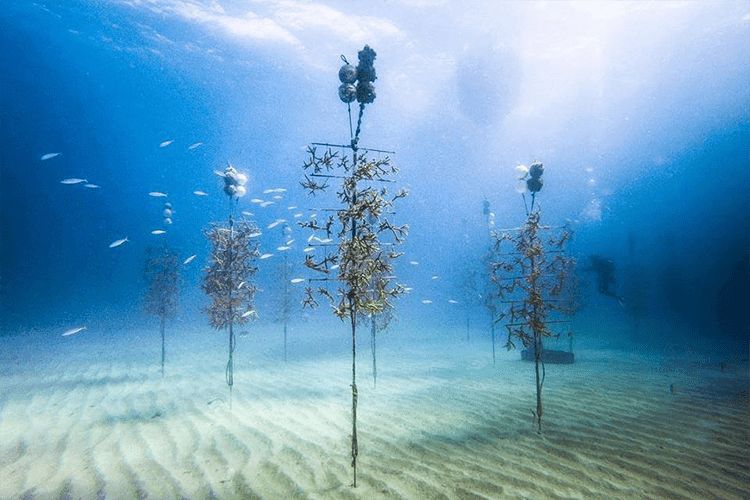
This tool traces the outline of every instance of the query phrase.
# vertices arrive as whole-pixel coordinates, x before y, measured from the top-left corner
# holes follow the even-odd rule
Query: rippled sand
[[[510,497],[537,498],[748,498],[750,494],[750,410],[747,365],[729,364],[722,373],[718,367],[693,360],[641,360],[628,354],[605,351],[581,351],[574,366],[547,366],[543,436],[533,430],[530,410],[534,404],[532,365],[517,360],[518,353],[503,353],[493,367],[487,341],[419,340],[404,331],[384,335],[380,342],[377,388],[372,383],[369,337],[361,337],[359,367],[359,488],[349,487],[350,364],[348,339],[344,328],[313,338],[300,327],[291,331],[289,363],[280,361],[280,333],[267,329],[239,339],[232,412],[224,382],[225,334],[169,332],[167,377],[159,376],[157,332],[84,333],[64,340],[54,333],[2,338],[0,384],[0,498],[487,498]],[[309,354],[324,344],[321,356]]]

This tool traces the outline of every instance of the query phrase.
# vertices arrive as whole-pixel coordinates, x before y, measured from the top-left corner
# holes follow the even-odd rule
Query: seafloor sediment
[[[426,340],[401,332],[381,336],[377,388],[371,382],[369,338],[362,337],[359,362],[359,487],[352,490],[349,462],[350,360],[345,330],[315,336],[299,327],[291,331],[289,363],[280,362],[280,335],[267,329],[240,338],[236,355],[233,409],[229,411],[224,380],[225,335],[171,331],[165,379],[159,375],[157,332],[86,333],[63,341],[57,335],[7,336],[0,357],[0,498],[378,498],[556,498],[747,498],[750,494],[748,365],[713,366],[694,358],[645,359],[618,351],[579,351],[576,365],[546,367],[544,435],[534,432],[530,410],[534,404],[532,366],[518,360],[518,353],[503,353],[493,367],[487,341],[463,342],[460,332],[448,340]],[[329,347],[322,354],[313,352],[321,343]]]

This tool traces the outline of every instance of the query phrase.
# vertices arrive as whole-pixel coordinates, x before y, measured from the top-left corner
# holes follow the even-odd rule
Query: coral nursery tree
[[[226,382],[229,388],[230,408],[232,401],[234,354],[236,345],[235,326],[244,324],[258,317],[254,307],[254,301],[257,288],[252,280],[258,270],[255,263],[259,253],[256,239],[260,232],[257,226],[247,218],[235,219],[237,201],[246,193],[247,176],[230,165],[221,174],[224,180],[224,192],[228,196],[230,205],[228,223],[215,223],[204,232],[211,245],[209,264],[205,271],[202,287],[212,300],[207,310],[211,326],[218,330],[228,330],[228,359],[225,372]]]
[[[481,264],[484,271],[483,275],[485,278],[483,281],[482,301],[484,306],[488,311],[490,315],[490,328],[493,366],[496,362],[496,318],[499,312],[500,300],[497,288],[492,280],[492,272],[493,266],[497,259],[495,245],[489,244],[488,248],[481,259]],[[484,200],[483,205],[483,211],[485,226],[487,230],[485,237],[489,235],[492,241],[492,233],[495,228],[495,214],[490,211],[490,205],[488,200]]]
[[[356,68],[343,57],[344,63],[339,72],[340,81],[339,96],[349,110],[350,142],[347,146],[314,142],[308,149],[309,158],[304,164],[305,175],[301,185],[312,195],[326,191],[334,181],[340,184],[336,193],[338,207],[321,210],[332,214],[324,222],[313,219],[298,224],[317,233],[325,233],[325,238],[317,238],[316,250],[321,250],[321,256],[306,255],[305,266],[319,273],[319,277],[308,280],[302,306],[313,307],[318,305],[316,297],[329,301],[336,316],[350,322],[352,355],[351,387],[352,401],[351,463],[353,470],[353,487],[357,486],[357,411],[358,391],[356,381],[357,324],[366,316],[380,314],[392,307],[391,300],[404,293],[404,287],[396,283],[391,262],[401,255],[394,248],[406,238],[407,226],[391,223],[395,201],[406,196],[407,192],[402,189],[391,195],[385,187],[394,181],[388,178],[397,171],[386,151],[358,147],[364,108],[375,100],[374,83],[376,77],[374,63],[376,53],[367,45],[358,54],[359,63]],[[356,100],[359,106],[355,132],[351,118],[351,103]],[[317,150],[320,146],[326,147],[322,153]],[[373,153],[381,156],[370,158]]]
[[[278,275],[279,281],[284,284],[279,291],[277,314],[277,320],[282,323],[283,329],[283,361],[287,362],[287,348],[288,326],[294,309],[295,295],[295,291],[291,284],[294,265],[288,257],[288,252],[284,252],[284,256],[278,269]],[[285,246],[291,241],[291,229],[288,225],[284,224],[282,230]]]
[[[145,296],[145,308],[146,312],[159,318],[160,324],[161,346],[161,373],[164,377],[165,363],[165,324],[167,319],[172,318],[176,314],[177,308],[179,281],[179,264],[177,252],[168,246],[166,240],[162,246],[147,247],[146,252],[146,260],[144,273],[148,286]],[[171,224],[172,210],[172,205],[168,202],[164,205],[163,214],[165,224]],[[164,237],[163,233],[158,236]]]
[[[177,310],[177,301],[179,280],[178,271],[178,256],[174,250],[165,245],[161,247],[148,247],[144,274],[149,282],[145,298],[145,308],[146,312],[159,318],[160,324],[161,346],[161,373],[164,377],[165,363],[165,327],[166,321],[174,316]]]
[[[526,197],[524,192],[524,204],[527,208],[525,224],[518,228],[492,231],[494,255],[499,259],[491,265],[492,279],[495,284],[500,313],[495,321],[504,321],[508,335],[506,345],[507,349],[513,349],[517,340],[533,354],[536,388],[536,409],[532,411],[536,428],[541,432],[543,412],[542,393],[545,375],[543,355],[544,351],[544,339],[558,336],[552,331],[553,325],[569,325],[567,317],[572,311],[569,297],[570,283],[574,261],[566,255],[565,248],[571,234],[568,227],[552,228],[541,224],[542,213],[535,199],[543,185],[542,176],[545,168],[541,162],[535,162],[529,168],[519,165],[518,169],[527,191],[531,193],[531,209],[526,203]]]

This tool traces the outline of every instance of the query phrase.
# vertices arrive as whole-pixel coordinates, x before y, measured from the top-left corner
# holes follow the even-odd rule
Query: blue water
[[[576,232],[573,253],[584,265],[591,254],[603,255],[615,262],[618,293],[624,294],[633,275],[643,278],[635,287],[647,297],[641,321],[661,327],[637,338],[640,350],[683,343],[741,358],[747,345],[749,211],[750,85],[750,9],[746,2],[667,4],[477,4],[476,10],[446,3],[429,9],[416,2],[261,4],[174,1],[48,2],[6,1],[0,13],[0,122],[5,133],[0,151],[0,301],[3,335],[33,330],[56,332],[83,323],[91,330],[145,323],[142,270],[146,247],[158,241],[150,232],[160,225],[163,199],[148,197],[149,191],[165,191],[176,212],[166,240],[184,256],[199,255],[184,271],[178,324],[206,324],[200,280],[209,249],[201,230],[226,216],[227,204],[214,170],[230,162],[251,175],[249,194],[241,202],[263,227],[278,217],[291,219],[287,205],[316,206],[300,187],[305,145],[312,141],[348,141],[347,108],[337,98],[339,54],[352,60],[365,42],[377,50],[377,100],[367,108],[361,143],[397,151],[398,181],[412,192],[398,208],[398,220],[412,227],[396,275],[415,290],[396,305],[401,321],[463,325],[465,307],[426,307],[420,300],[462,300],[459,283],[467,271],[476,270],[487,243],[481,200],[489,200],[500,227],[523,221],[523,203],[514,189],[514,165],[541,159],[547,167],[541,201],[547,223],[572,222]],[[628,307],[597,293],[593,274],[580,271],[584,304],[577,316],[579,341],[630,347]],[[263,323],[274,320],[279,255],[260,263],[258,309]],[[247,201],[269,187],[288,187],[284,200],[263,210]],[[59,183],[76,176],[102,186],[97,191]],[[480,304],[468,306],[476,326],[488,322]],[[282,237],[268,230],[261,247],[275,249]],[[128,236],[131,243],[109,250],[109,242]],[[289,255],[301,270],[301,244]],[[52,151],[63,154],[45,162],[39,157]],[[191,193],[198,188],[210,194],[200,199]],[[327,315],[325,308],[307,315]]]

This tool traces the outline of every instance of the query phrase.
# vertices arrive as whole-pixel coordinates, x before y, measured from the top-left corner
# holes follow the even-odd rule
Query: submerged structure
[[[276,320],[282,323],[283,329],[283,359],[286,363],[288,355],[287,352],[288,328],[294,307],[295,297],[294,289],[290,285],[294,263],[289,259],[287,251],[285,252],[281,263],[278,269],[279,280],[283,283],[278,300],[277,316]],[[282,228],[282,236],[287,245],[290,241],[292,228],[285,223]]]
[[[574,311],[571,299],[571,278],[574,260],[566,255],[565,248],[571,237],[571,231],[567,226],[556,228],[542,225],[540,208],[535,199],[543,185],[544,165],[540,162],[535,162],[530,167],[518,166],[519,178],[531,194],[531,209],[527,206],[525,192],[521,189],[526,209],[526,220],[523,226],[504,230],[496,230],[492,232],[494,256],[499,259],[491,265],[492,279],[496,286],[496,295],[501,311],[495,321],[503,321],[507,330],[506,349],[516,348],[515,341],[519,341],[525,349],[521,357],[533,361],[535,366],[536,409],[532,411],[537,429],[541,433],[543,410],[542,393],[545,376],[544,362],[572,363],[574,359],[572,352],[544,350],[544,339],[560,337],[553,330],[557,325],[569,326],[570,321],[566,317]]]
[[[211,245],[210,260],[205,272],[202,288],[211,299],[211,303],[207,310],[211,326],[218,330],[228,330],[228,359],[225,372],[226,382],[229,388],[230,404],[231,409],[234,366],[234,353],[236,345],[235,326],[245,324],[258,317],[253,304],[257,288],[252,280],[258,269],[254,263],[259,254],[256,237],[260,235],[259,229],[252,221],[245,218],[235,220],[235,212],[238,199],[246,193],[247,176],[229,164],[223,172],[224,192],[229,198],[229,214],[227,223],[215,223],[204,232]]]
[[[165,366],[165,322],[176,314],[178,298],[179,278],[179,262],[177,252],[165,243],[160,246],[147,247],[146,252],[146,258],[144,273],[148,286],[144,300],[144,308],[147,313],[159,318],[160,324],[161,348],[161,375],[164,376]],[[171,224],[172,210],[172,204],[166,201],[163,212],[165,224]]]
[[[368,317],[380,315],[392,307],[391,300],[406,292],[404,287],[396,283],[392,264],[401,254],[394,249],[407,236],[408,226],[391,222],[395,201],[408,195],[404,189],[391,194],[384,186],[393,182],[389,177],[398,171],[388,155],[394,152],[360,147],[359,143],[363,116],[366,106],[374,101],[376,74],[374,64],[376,52],[366,45],[358,54],[358,66],[353,66],[342,56],[344,63],[339,72],[339,97],[347,106],[350,130],[350,143],[343,145],[315,143],[308,147],[308,159],[303,166],[305,173],[301,184],[312,196],[326,191],[335,180],[339,186],[336,195],[337,206],[324,208],[319,211],[331,213],[325,222],[314,219],[298,223],[302,227],[312,230],[316,243],[312,245],[323,255],[317,256],[306,254],[304,265],[320,276],[308,280],[303,307],[317,307],[316,296],[328,301],[337,317],[349,321],[351,330],[352,364],[351,394],[352,398],[351,465],[353,469],[353,486],[357,487],[357,413],[358,391],[356,378],[357,325]],[[358,110],[355,129],[352,120],[352,105],[356,100]]]

